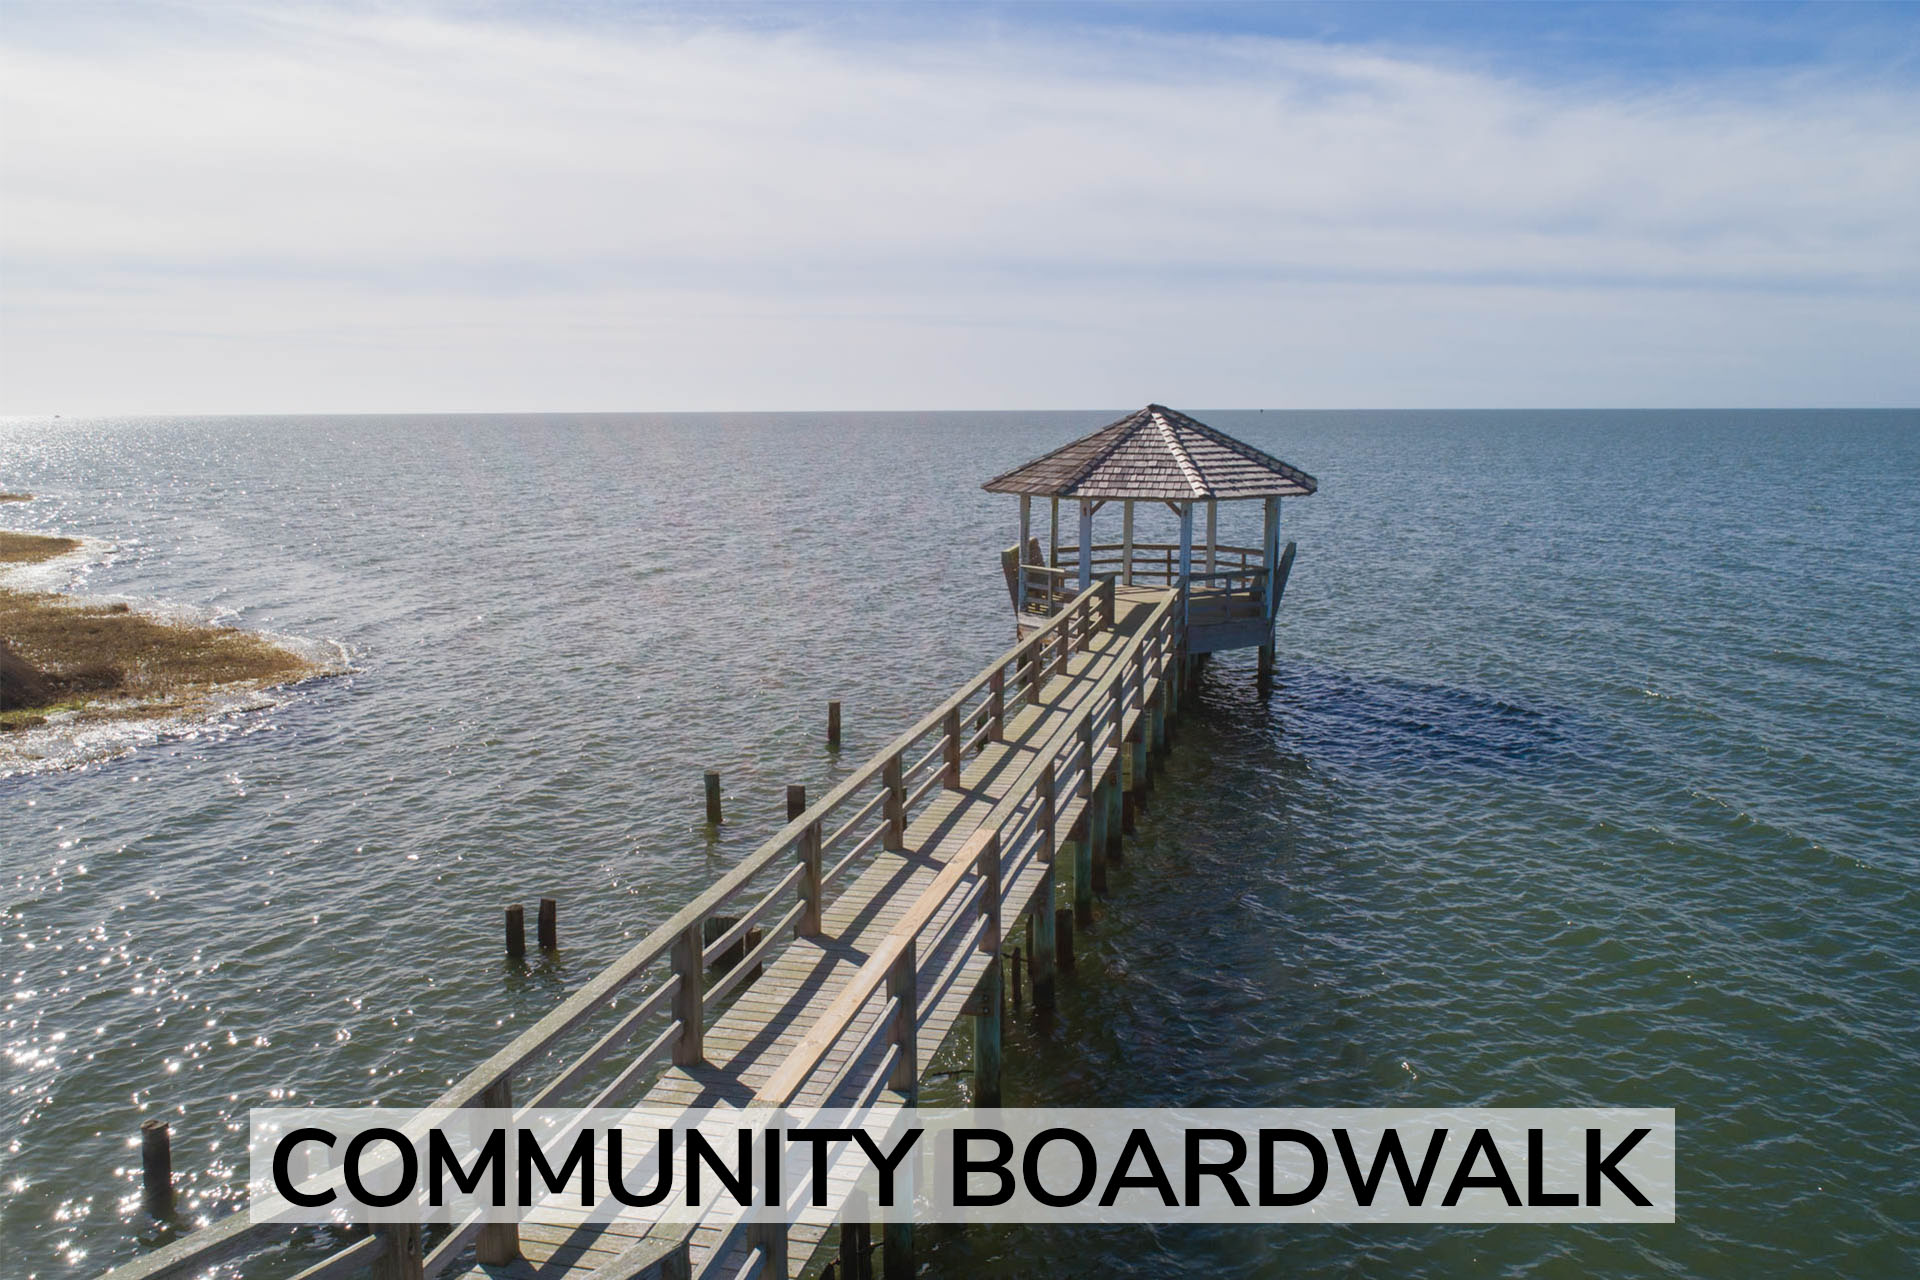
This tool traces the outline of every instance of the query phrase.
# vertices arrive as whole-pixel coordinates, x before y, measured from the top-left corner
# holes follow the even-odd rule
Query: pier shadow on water
[[[1500,693],[1359,672],[1310,661],[1285,664],[1264,694],[1256,688],[1250,672],[1221,664],[1210,670],[1201,690],[1210,714],[1223,718],[1222,728],[1263,735],[1289,757],[1280,768],[1314,766],[1355,773],[1451,771],[1515,774],[1560,769],[1598,750],[1598,732],[1569,709]]]

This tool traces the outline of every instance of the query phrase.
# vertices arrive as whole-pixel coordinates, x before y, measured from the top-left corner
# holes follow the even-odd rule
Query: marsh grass
[[[27,534],[9,531],[0,531],[0,563],[21,564],[38,562],[57,557],[78,549],[81,545],[79,540],[65,537]]]
[[[271,687],[314,675],[320,669],[302,657],[253,633],[227,628],[165,621],[134,612],[125,603],[89,604],[59,593],[0,590],[0,730],[31,727],[53,712],[74,711],[85,719],[141,719],[190,711],[207,704],[216,693]],[[80,545],[76,540],[0,531],[0,563],[29,563],[67,553]]]
[[[0,502],[24,502],[33,500],[33,494],[22,492],[8,492],[0,491]]]

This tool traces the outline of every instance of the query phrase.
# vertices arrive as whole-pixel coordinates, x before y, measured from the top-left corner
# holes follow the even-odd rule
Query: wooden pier
[[[436,1107],[680,1107],[724,1103],[866,1106],[887,1091],[909,1103],[930,1060],[970,1007],[997,1051],[1004,942],[1021,916],[1033,916],[1032,999],[1037,1008],[1053,1001],[1056,905],[1074,906],[1083,924],[1179,707],[1182,655],[1173,621],[1176,591],[1118,588],[1109,577],[1079,596],[865,764],[627,954],[432,1104]],[[305,1272],[300,1280],[353,1275],[627,1279],[649,1276],[799,1276],[822,1243],[819,1234],[717,1222],[637,1238],[625,1223],[521,1227],[467,1224],[425,1243],[419,1227],[382,1227]],[[252,1227],[243,1213],[111,1272],[113,1280],[185,1275],[286,1234],[288,1227]],[[997,1065],[976,1060],[976,1102],[997,1103]],[[761,935],[723,974],[713,964],[754,933]]]
[[[434,1107],[672,1109],[730,1104],[866,1107],[882,1099],[912,1104],[931,1061],[965,1016],[974,1018],[973,1103],[997,1106],[1004,987],[1027,976],[1035,1009],[1050,1007],[1075,924],[1088,925],[1179,713],[1197,629],[1257,624],[1264,657],[1292,546],[1277,568],[1277,499],[1271,498],[1263,548],[1214,548],[1210,525],[1205,570],[1191,570],[1192,500],[1184,503],[1180,545],[1134,544],[1130,503],[1122,544],[1092,542],[1092,501],[1083,499],[1077,584],[1060,568],[1010,565],[1019,639],[1014,646],[810,806],[794,793],[788,824],[699,897],[430,1105]],[[799,1277],[830,1242],[823,1229],[712,1218],[692,1226],[556,1223],[380,1225],[299,1274],[298,1280],[371,1274],[378,1280],[639,1280],[643,1277]],[[186,1276],[285,1239],[290,1227],[251,1224],[243,1212],[108,1273],[111,1280]],[[844,1276],[912,1274],[911,1226],[885,1228],[879,1273],[867,1270],[868,1223],[846,1222],[839,1232]],[[1022,919],[1031,923],[1025,975],[1004,971]],[[719,821],[716,783],[708,782],[710,820]],[[1223,614],[1192,616],[1203,599]],[[1202,474],[1186,458],[1179,482]],[[1285,484],[1313,483],[1286,467]]]

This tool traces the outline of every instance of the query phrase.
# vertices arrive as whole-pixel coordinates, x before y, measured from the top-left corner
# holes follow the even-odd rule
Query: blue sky
[[[1160,402],[1273,407],[1868,405],[1920,400],[1920,7],[1909,5],[1366,4],[97,5],[0,5],[0,413],[1087,407]]]

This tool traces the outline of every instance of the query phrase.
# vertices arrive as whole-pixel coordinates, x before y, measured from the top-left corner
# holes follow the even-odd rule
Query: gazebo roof
[[[1317,481],[1306,473],[1177,411],[1152,403],[1076,441],[992,479],[983,486],[987,491],[1049,497],[1188,501],[1303,496],[1317,491]]]

